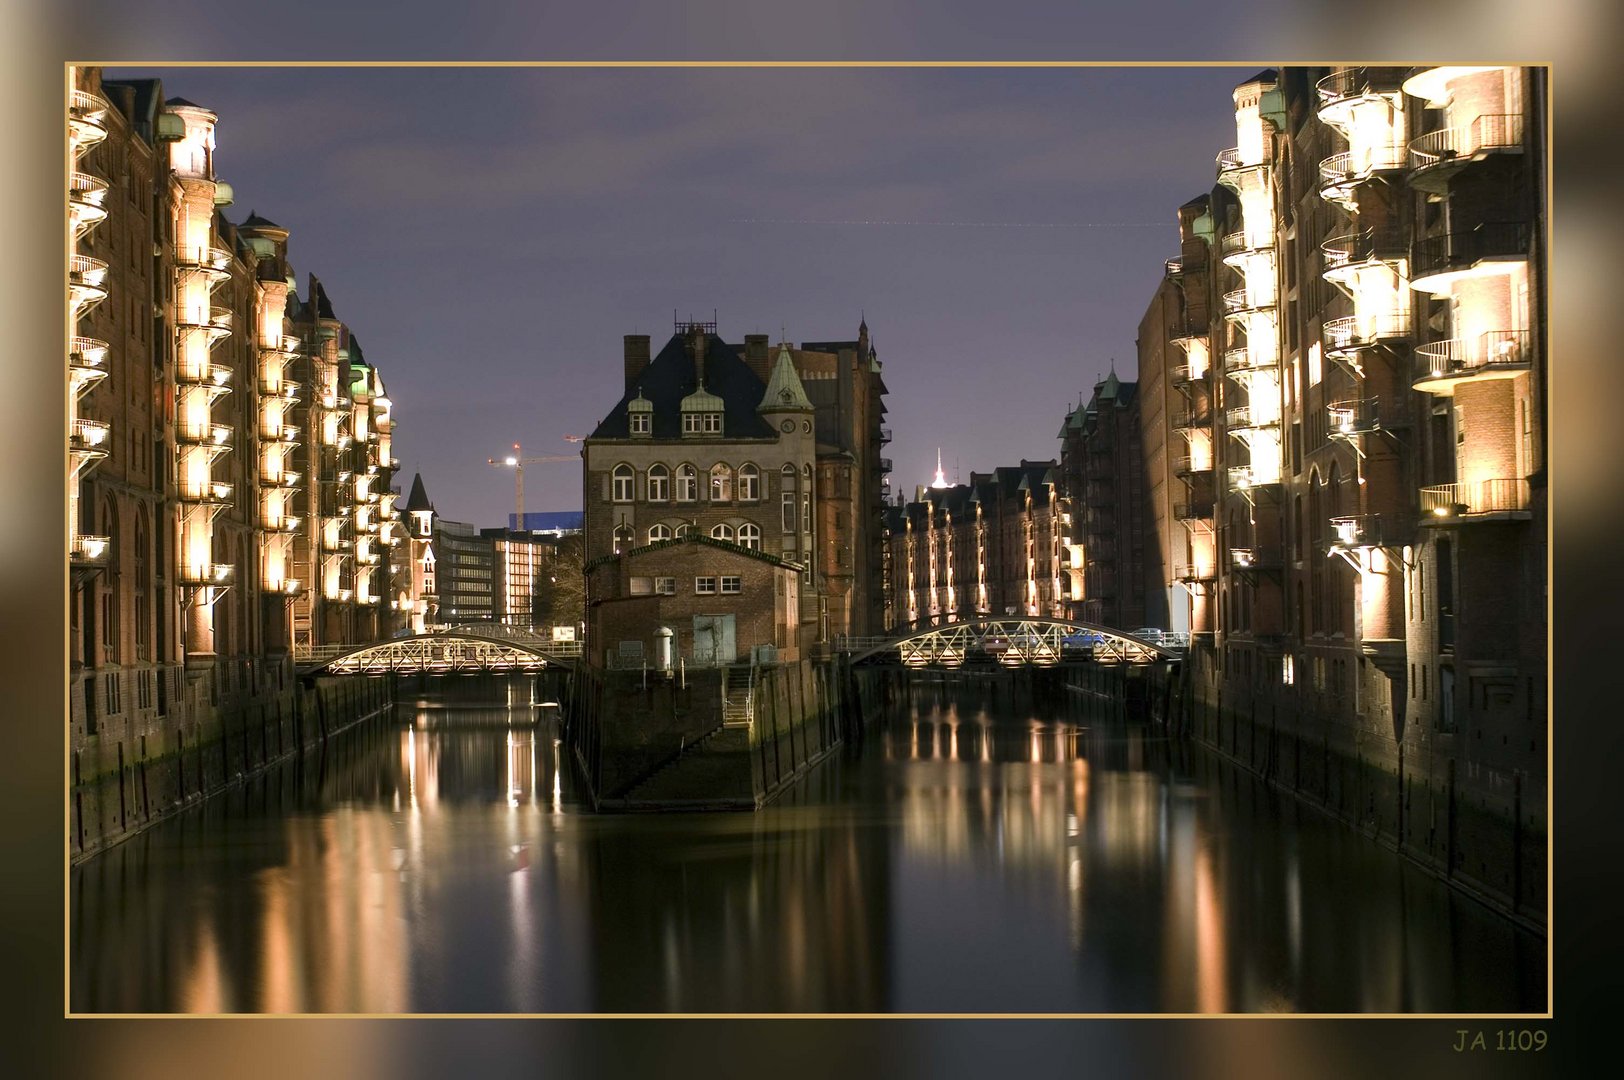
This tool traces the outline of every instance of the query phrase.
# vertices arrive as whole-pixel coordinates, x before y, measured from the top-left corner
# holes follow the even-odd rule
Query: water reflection
[[[524,704],[483,707],[426,700],[336,741],[328,751],[179,816],[74,870],[72,884],[72,997],[76,1011],[946,1011],[1496,1011],[1544,1008],[1544,946],[1379,849],[1213,760],[1116,721],[1091,720],[1079,700],[1036,711],[973,694],[919,699],[895,712],[859,750],[828,763],[780,803],[758,814],[603,817],[579,813],[558,729]]]

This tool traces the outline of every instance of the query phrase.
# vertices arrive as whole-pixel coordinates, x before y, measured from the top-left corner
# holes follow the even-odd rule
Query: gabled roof
[[[735,543],[719,540],[707,536],[689,535],[650,543],[619,553],[611,553],[599,556],[586,563],[584,569],[588,571],[622,557],[636,558],[658,550],[686,544],[708,546],[744,556],[776,566],[797,570],[801,569],[801,564],[777,556],[764,551],[745,547]]]
[[[251,210],[248,216],[241,224],[241,228],[265,228],[282,230],[281,226]]]
[[[794,365],[788,345],[784,344],[780,348],[774,367],[758,407],[758,411],[815,411],[809,400]]]
[[[626,390],[589,439],[630,439],[627,406],[639,394],[653,404],[652,435],[655,439],[679,439],[681,435],[681,407],[683,399],[697,389],[694,361],[681,334],[674,334],[638,377],[638,384]],[[722,402],[724,438],[775,438],[775,431],[755,412],[766,388],[761,379],[743,362],[740,347],[725,343],[715,335],[706,335],[704,369],[706,390]]]
[[[165,102],[166,106],[198,108],[205,108],[196,103],[182,97],[176,96],[168,98]]]

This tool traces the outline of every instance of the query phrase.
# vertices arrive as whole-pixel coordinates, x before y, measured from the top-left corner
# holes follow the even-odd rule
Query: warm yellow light
[[[509,456],[504,459],[504,463],[509,466],[513,466],[517,464],[516,458]]]
[[[1445,506],[1438,506],[1433,509],[1434,515],[1441,517],[1448,516],[1450,510]]]

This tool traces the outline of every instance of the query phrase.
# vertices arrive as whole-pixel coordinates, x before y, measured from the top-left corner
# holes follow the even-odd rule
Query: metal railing
[[[1225,371],[1229,373],[1273,369],[1276,365],[1274,359],[1260,357],[1248,346],[1240,346],[1225,351],[1223,358]]]
[[[86,450],[98,450],[107,440],[110,434],[110,425],[106,422],[84,419],[74,419],[69,432],[71,446],[75,449]]]
[[[1351,549],[1383,546],[1385,532],[1392,531],[1395,538],[1399,535],[1397,531],[1389,529],[1382,514],[1337,516],[1328,519],[1332,531],[1331,544],[1333,548]]]
[[[1323,324],[1322,330],[1326,351],[1331,354],[1344,353],[1374,346],[1381,340],[1407,337],[1410,333],[1411,319],[1409,311],[1389,311],[1365,316],[1351,315],[1329,320]]]
[[[178,247],[175,254],[175,262],[178,269],[190,272],[203,272],[222,277],[229,272],[231,254],[224,249],[210,245]]]
[[[1467,124],[1442,129],[1420,136],[1410,142],[1408,149],[1409,164],[1416,169],[1426,169],[1457,158],[1469,158],[1481,152],[1495,150],[1521,150],[1524,138],[1524,117],[1520,114],[1481,114]]]
[[[1345,399],[1326,405],[1329,425],[1328,434],[1332,437],[1346,437],[1369,433],[1394,426],[1395,418],[1390,414],[1391,410],[1384,412],[1379,397]]]
[[[1416,241],[1411,252],[1411,270],[1413,279],[1420,279],[1431,275],[1466,269],[1484,260],[1526,257],[1529,251],[1530,231],[1526,222],[1491,222],[1481,224],[1470,230],[1447,233]]]
[[[1350,98],[1372,96],[1397,96],[1399,92],[1401,69],[1375,68],[1356,66],[1337,71],[1318,80],[1315,87],[1322,111]]]
[[[105,261],[92,257],[73,253],[69,258],[69,266],[70,284],[84,288],[103,289],[109,268]]]
[[[1199,520],[1208,519],[1213,516],[1213,503],[1208,501],[1177,503],[1172,506],[1172,515],[1177,520]]]
[[[235,581],[235,568],[234,564],[215,564],[189,565],[180,566],[177,577],[182,584],[194,586],[227,586]]]
[[[1471,377],[1483,370],[1526,368],[1532,361],[1531,332],[1526,330],[1499,330],[1485,332],[1474,337],[1452,339],[1424,344],[1416,348],[1416,383]]]
[[[1226,316],[1246,315],[1258,311],[1274,308],[1277,303],[1271,283],[1269,288],[1253,290],[1245,287],[1226,292],[1222,298]]]
[[[1181,454],[1173,457],[1173,470],[1175,475],[1186,476],[1202,473],[1209,473],[1214,469],[1210,458],[1203,461],[1198,462],[1190,454]]]
[[[232,370],[228,366],[210,363],[205,363],[200,371],[190,371],[183,365],[177,365],[175,374],[176,382],[183,385],[223,387],[230,381]]]
[[[231,308],[218,305],[210,305],[206,312],[195,310],[182,310],[177,319],[177,326],[181,331],[200,329],[221,333],[230,333],[234,325],[234,313]]]
[[[1165,260],[1164,265],[1165,275],[1169,277],[1177,277],[1182,275],[1184,271],[1183,261],[1182,257],[1177,257]]]
[[[1176,566],[1174,574],[1175,580],[1182,581],[1210,581],[1216,578],[1216,568],[1212,565],[1196,565]]]
[[[1420,509],[1425,518],[1436,519],[1478,514],[1526,511],[1529,505],[1529,484],[1526,478],[1495,478],[1466,482],[1460,482],[1422,487],[1419,492]]]
[[[1402,230],[1391,226],[1335,236],[1323,241],[1320,246],[1325,272],[1337,271],[1346,266],[1374,261],[1396,261],[1408,257],[1407,237]]]
[[[105,536],[79,535],[71,538],[69,548],[69,555],[72,562],[84,565],[101,565],[108,561],[110,538]]]
[[[1375,173],[1406,169],[1409,160],[1405,146],[1397,143],[1368,148],[1363,154],[1347,151],[1331,155],[1319,163],[1321,192],[1340,191],[1371,178]]]
[[[214,423],[208,425],[201,430],[191,430],[179,427],[176,432],[176,440],[184,444],[216,446],[225,446],[229,444],[233,430],[230,425]]]
[[[110,347],[108,342],[95,338],[80,336],[74,336],[69,338],[69,360],[74,366],[90,368],[99,368],[104,365]]]

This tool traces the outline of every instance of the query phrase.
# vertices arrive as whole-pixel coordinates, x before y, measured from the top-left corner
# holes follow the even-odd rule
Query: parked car
[[[1162,632],[1159,628],[1151,627],[1142,627],[1131,632],[1130,636],[1150,643],[1159,645],[1162,641]]]

